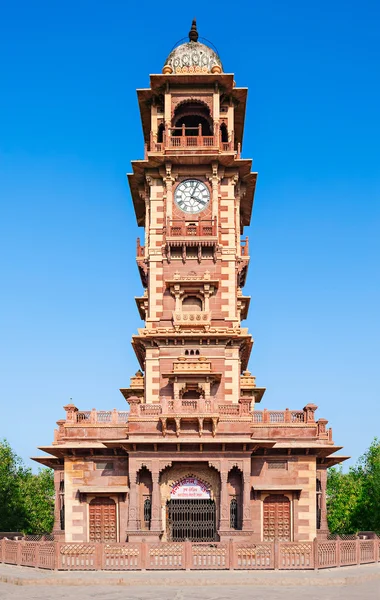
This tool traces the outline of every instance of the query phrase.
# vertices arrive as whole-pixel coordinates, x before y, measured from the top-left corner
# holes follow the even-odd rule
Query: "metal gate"
[[[187,540],[195,542],[207,542],[216,540],[216,532],[215,501],[207,499],[198,499],[182,500],[172,499],[167,502],[167,523],[168,539],[172,541],[183,541]]]

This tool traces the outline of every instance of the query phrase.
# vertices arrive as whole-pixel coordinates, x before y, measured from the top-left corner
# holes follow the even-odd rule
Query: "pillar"
[[[249,467],[245,466],[243,474],[243,518],[242,527],[243,531],[252,530],[251,507],[251,503],[250,499],[251,493],[251,475],[250,462]]]
[[[159,480],[160,475],[158,471],[154,471],[156,472],[152,472],[152,507],[151,530],[153,531],[162,532],[161,506],[161,498]]]
[[[129,469],[130,491],[129,501],[128,520],[128,532],[133,531],[137,531],[138,527],[139,511],[138,513],[139,506],[139,502],[137,480],[137,475],[136,468],[135,464],[130,462]]]
[[[54,515],[54,519],[53,532],[55,539],[59,539],[64,538],[64,531],[61,527],[61,510],[64,500],[64,491],[62,492],[60,488],[61,486],[61,482],[64,478],[64,474],[63,470],[56,469],[54,472],[54,486],[55,492]]]
[[[230,529],[229,513],[228,496],[227,480],[228,480],[228,471],[221,471],[220,474],[221,485],[220,496],[220,517],[219,530],[223,532]]]
[[[320,476],[321,488],[321,528],[316,532],[320,535],[328,535],[329,531],[327,519],[327,505],[326,500],[327,478],[327,468],[320,468],[319,472]]]

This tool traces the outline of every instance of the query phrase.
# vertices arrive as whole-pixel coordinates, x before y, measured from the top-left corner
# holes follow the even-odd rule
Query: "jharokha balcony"
[[[183,125],[180,127],[172,127],[162,131],[159,136],[151,132],[149,144],[145,144],[145,159],[147,159],[149,153],[170,154],[184,151],[188,152],[193,150],[199,153],[214,153],[227,152],[236,154],[236,158],[240,158],[240,142],[237,146],[237,150],[235,152],[234,143],[234,135],[232,134],[229,140],[225,140],[221,132],[217,132],[213,135],[202,135],[202,125],[195,127],[191,127]]]

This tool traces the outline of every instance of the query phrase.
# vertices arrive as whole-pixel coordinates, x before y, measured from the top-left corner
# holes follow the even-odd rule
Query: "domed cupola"
[[[208,46],[198,41],[199,36],[196,25],[196,21],[194,18],[189,35],[189,41],[178,46],[169,54],[162,71],[165,74],[196,74],[203,73],[207,74],[211,73],[216,74],[221,73],[223,69],[221,61],[217,53]]]

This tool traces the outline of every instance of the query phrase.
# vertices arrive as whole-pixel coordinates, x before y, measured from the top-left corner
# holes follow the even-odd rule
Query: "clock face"
[[[201,181],[192,179],[188,179],[179,184],[175,190],[174,199],[178,207],[183,211],[190,214],[198,213],[204,209],[208,204],[210,200],[210,194],[206,185]]]

